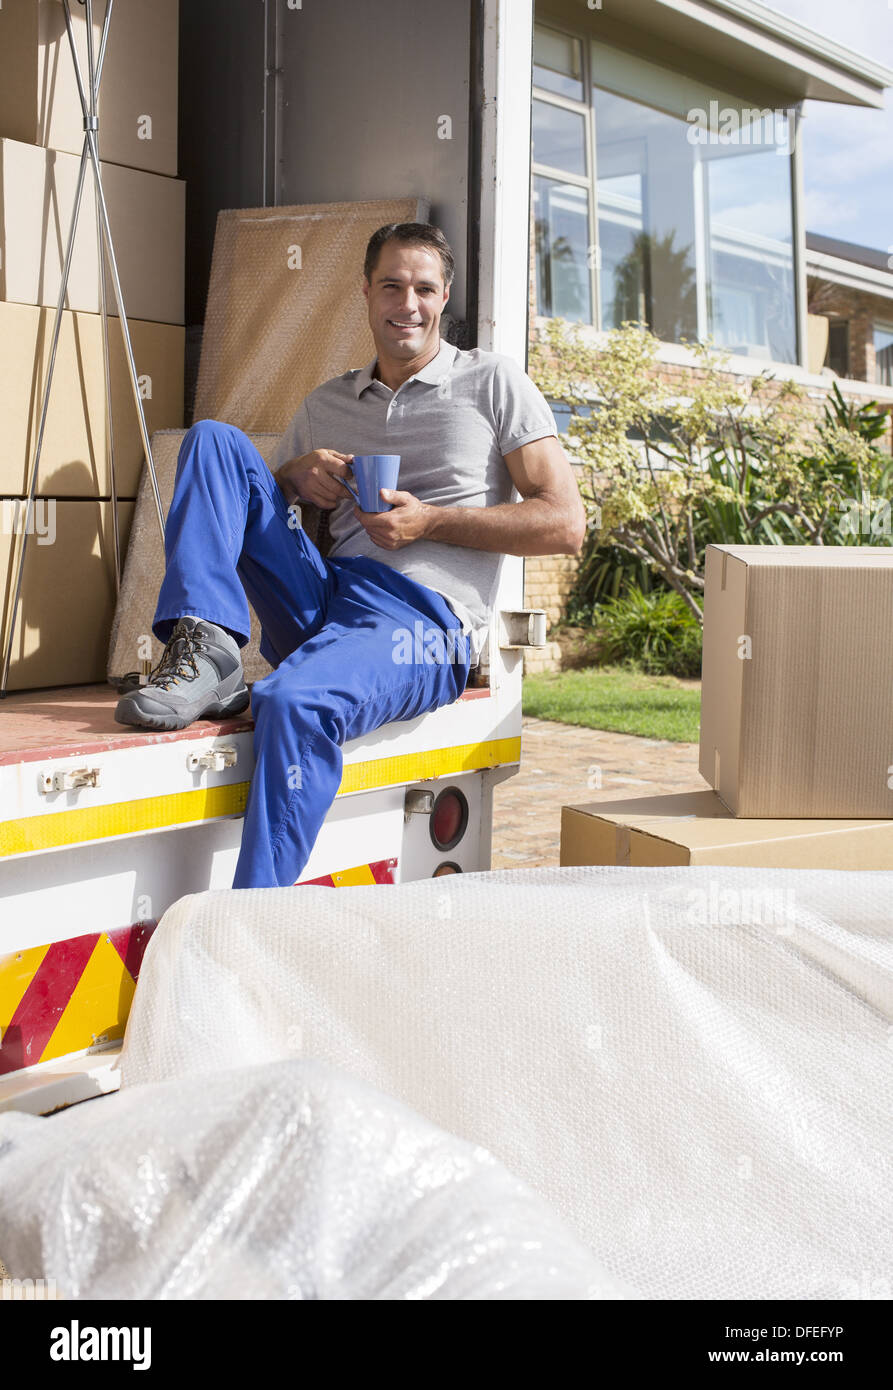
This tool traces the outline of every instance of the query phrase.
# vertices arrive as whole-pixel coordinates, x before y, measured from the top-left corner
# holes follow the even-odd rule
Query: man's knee
[[[251,693],[251,709],[256,724],[262,721],[274,721],[290,727],[302,726],[312,721],[314,708],[318,702],[310,698],[310,692],[305,693],[295,678],[294,672],[279,668],[254,684]]]
[[[184,435],[183,446],[199,440],[230,438],[234,435],[242,438],[246,438],[243,432],[235,426],[228,423],[212,419],[204,419],[194,423]]]

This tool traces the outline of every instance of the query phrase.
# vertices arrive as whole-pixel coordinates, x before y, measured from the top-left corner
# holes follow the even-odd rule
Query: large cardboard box
[[[0,301],[53,306],[57,304],[80,163],[76,156],[4,139],[0,141]],[[183,324],[184,277],[185,185],[180,181],[111,164],[103,164],[103,182],[127,317],[166,323]],[[96,212],[91,169],[87,172],[66,298],[66,308],[96,313],[101,309]],[[111,278],[106,271],[109,312],[116,312]]]
[[[107,433],[101,319],[96,315],[63,311],[38,479],[38,495],[61,497],[110,497],[113,491],[106,455]],[[0,302],[0,496],[28,495],[51,347],[55,310]],[[182,425],[184,328],[128,319],[143,406],[149,432]],[[116,493],[120,497],[136,498],[144,456],[118,318],[109,320],[110,369]]]
[[[707,546],[699,772],[731,811],[741,817],[798,817],[871,818],[893,816],[893,547]]]
[[[714,792],[706,791],[562,807],[560,865],[674,866],[697,865],[728,865],[772,868],[893,869],[893,820],[747,819],[732,816]]]
[[[109,162],[174,176],[177,171],[178,0],[115,0],[100,87],[99,116],[100,157]],[[83,143],[82,115],[61,0],[4,0],[0,7],[0,137],[79,154]],[[85,8],[73,0],[70,7],[83,79],[88,71]],[[97,58],[105,10],[104,0],[94,0],[94,45]]]
[[[115,602],[112,502],[41,500],[35,505],[28,540],[8,688],[15,690],[104,681],[109,637]],[[10,628],[16,567],[25,519],[25,502],[0,499],[0,578],[2,597],[0,608],[0,652],[4,657]],[[134,504],[126,501],[118,506],[122,553],[126,550]]]

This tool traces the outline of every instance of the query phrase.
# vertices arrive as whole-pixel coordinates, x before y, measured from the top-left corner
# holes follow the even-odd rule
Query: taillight
[[[445,789],[436,797],[429,821],[429,828],[432,841],[438,849],[445,850],[453,848],[462,839],[467,827],[469,814],[467,801],[463,793],[453,786]]]
[[[443,876],[449,874],[461,873],[462,871],[459,865],[453,862],[445,861],[438,866],[431,877]]]

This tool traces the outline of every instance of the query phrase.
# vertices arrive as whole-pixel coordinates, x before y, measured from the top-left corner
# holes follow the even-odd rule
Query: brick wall
[[[828,318],[847,321],[849,325],[849,375],[855,379],[867,382],[876,382],[876,369],[874,338],[874,323],[889,323],[893,317],[893,306],[889,299],[829,282],[819,281],[813,278],[810,282],[812,291],[810,311]]]

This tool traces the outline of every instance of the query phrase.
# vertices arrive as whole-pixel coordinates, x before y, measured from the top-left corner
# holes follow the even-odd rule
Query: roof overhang
[[[786,107],[806,99],[882,108],[884,89],[893,85],[893,71],[818,34],[791,19],[752,0],[624,0],[623,6],[609,6],[593,11],[572,0],[536,0],[537,17],[548,23],[550,16],[572,28],[660,61],[668,66],[712,77],[723,89],[762,103]]]
[[[893,271],[885,271],[850,260],[823,253],[807,248],[806,255],[806,275],[893,301]]]

